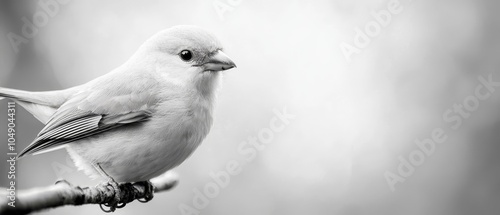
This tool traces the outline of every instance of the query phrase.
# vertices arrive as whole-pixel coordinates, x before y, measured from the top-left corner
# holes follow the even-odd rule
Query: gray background
[[[348,62],[340,49],[341,42],[353,43],[356,28],[375,20],[371,15],[372,11],[387,10],[390,0],[248,1],[219,1],[231,7],[221,18],[213,6],[215,1],[80,1],[74,0],[60,6],[59,10],[28,44],[23,44],[18,55],[13,51],[6,35],[10,32],[20,34],[23,17],[32,17],[40,8],[35,1],[1,1],[0,9],[0,86],[36,91],[62,89],[87,82],[117,67],[131,56],[141,43],[157,31],[179,24],[194,24],[213,31],[224,44],[226,52],[237,64],[239,68],[224,72],[224,79],[219,93],[214,125],[211,132],[202,145],[190,158],[175,170],[181,183],[171,191],[159,194],[149,204],[131,203],[113,214],[180,214],[179,205],[192,205],[193,189],[203,190],[204,186],[212,181],[209,173],[223,170],[231,159],[243,164],[241,173],[232,177],[229,185],[221,190],[200,213],[207,214],[492,214],[500,213],[500,168],[499,164],[500,113],[500,91],[494,92],[489,99],[480,101],[478,108],[455,130],[442,118],[445,111],[472,95],[479,84],[478,77],[492,75],[493,80],[500,80],[499,59],[500,19],[498,15],[499,2],[486,0],[400,1],[403,11],[392,17],[391,22]],[[77,185],[90,186],[97,184],[75,169],[64,150],[23,159],[18,162],[18,190],[52,184],[59,176]],[[388,171],[397,173],[399,155],[406,158],[418,149],[414,140],[429,138],[434,128],[442,128],[448,137],[445,142],[437,144],[435,149],[405,182],[396,184],[394,193],[383,175]],[[276,132],[272,140],[250,163],[236,150],[240,144],[268,127],[275,110],[285,108],[297,117],[281,132]],[[19,151],[31,142],[43,125],[19,106],[16,118]],[[97,205],[76,207],[65,207],[39,213],[44,214],[95,214],[101,212]],[[0,101],[0,143],[6,143],[7,101]],[[0,186],[7,186],[7,163],[0,162]],[[1,146],[0,160],[5,160],[7,147]],[[64,171],[56,171],[53,167],[62,167]]]

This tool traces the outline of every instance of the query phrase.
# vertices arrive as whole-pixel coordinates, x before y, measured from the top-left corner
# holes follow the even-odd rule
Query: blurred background
[[[487,0],[396,1],[392,0],[281,0],[139,1],[98,0],[36,1],[2,0],[0,4],[0,86],[37,91],[60,89],[82,84],[108,72],[126,61],[145,40],[158,31],[179,24],[198,25],[215,33],[225,46],[225,51],[239,67],[224,73],[224,81],[219,91],[214,125],[211,132],[197,151],[185,162],[174,170],[179,176],[180,184],[171,191],[158,194],[147,204],[131,203],[113,214],[190,214],[180,208],[191,207],[193,214],[434,214],[498,214],[500,210],[500,144],[500,91],[491,92],[490,97],[475,104],[470,99],[481,84],[478,77],[500,81],[500,17],[497,12],[500,2]],[[53,184],[59,177],[77,185],[90,186],[97,184],[75,168],[65,150],[20,159],[17,165],[17,190]],[[435,151],[414,168],[414,173],[391,186],[386,177],[388,172],[399,175],[400,156],[408,161],[410,154],[420,151],[414,141],[432,137],[432,131],[440,127],[448,138],[442,143],[436,143]],[[268,129],[276,113],[285,110],[295,116],[283,130],[274,132],[273,136],[253,160],[238,152],[238,147]],[[231,176],[229,185],[222,187],[203,209],[194,207],[195,190],[203,191],[205,186],[213,182],[209,173],[223,171],[231,160],[241,163],[241,173]],[[19,152],[34,139],[44,125],[19,106],[17,112],[17,146]],[[24,18],[33,21],[33,15],[46,13],[47,22],[40,18],[38,31],[24,43],[13,46],[9,35],[23,35]],[[77,207],[69,206],[42,212],[38,214],[102,214],[97,204]],[[1,100],[0,107],[1,160],[7,160],[7,101]],[[442,116],[450,110],[454,112],[450,116],[460,116],[453,107],[463,105],[465,100],[475,106],[454,130],[455,122],[446,121]],[[0,187],[7,187],[8,163],[2,162],[0,166]],[[382,26],[372,14],[388,10],[392,17]],[[369,41],[360,48],[354,42],[360,39],[358,27]],[[43,2],[57,2],[45,11]],[[353,53],[345,55],[345,44],[349,44]]]

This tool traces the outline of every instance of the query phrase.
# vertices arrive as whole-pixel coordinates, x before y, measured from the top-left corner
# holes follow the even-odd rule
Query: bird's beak
[[[204,71],[221,71],[230,69],[236,67],[235,63],[223,52],[220,50],[216,51],[216,52],[205,59],[200,66],[204,67]]]

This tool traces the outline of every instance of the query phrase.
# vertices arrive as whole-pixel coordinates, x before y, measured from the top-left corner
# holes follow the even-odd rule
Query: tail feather
[[[6,88],[0,88],[0,99],[9,98],[15,100],[20,100],[19,97],[16,96],[16,92],[17,90],[10,89]]]
[[[52,100],[48,97],[55,97],[53,96],[49,96],[49,94],[59,91],[37,92],[33,92],[20,90],[5,88],[0,88],[0,97],[4,97],[12,99],[17,101],[21,101],[39,104],[50,106],[52,106],[56,105],[57,101]]]
[[[58,91],[34,92],[4,88],[0,88],[0,100],[4,98],[9,98],[15,101],[32,114],[40,121],[45,124],[47,123],[50,118],[55,112],[67,99],[74,91],[77,88],[72,88],[64,90]]]

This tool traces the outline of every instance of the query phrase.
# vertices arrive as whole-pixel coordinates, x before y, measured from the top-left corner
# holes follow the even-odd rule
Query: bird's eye
[[[184,61],[189,61],[191,60],[193,56],[191,51],[187,50],[182,50],[179,54],[180,58]]]

